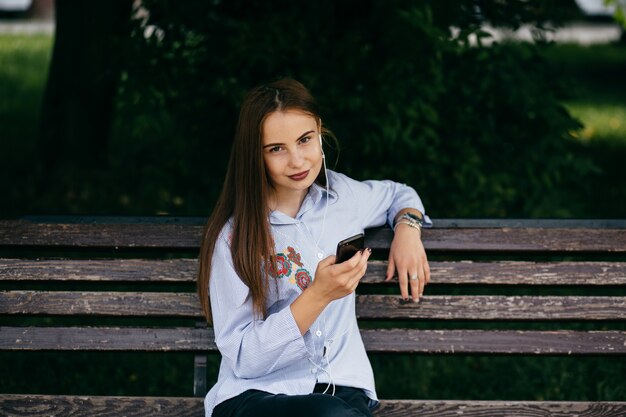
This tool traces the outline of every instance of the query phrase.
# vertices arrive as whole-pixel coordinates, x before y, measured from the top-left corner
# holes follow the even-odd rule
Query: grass
[[[581,142],[596,141],[606,141],[618,143],[626,143],[626,104],[622,105],[618,104],[602,104],[572,101],[564,104],[572,115],[583,122],[584,128],[575,134]]]
[[[32,206],[32,202],[37,201],[37,195],[33,186],[37,179],[32,169],[35,164],[37,130],[41,105],[51,53],[53,38],[49,35],[26,36],[22,35],[0,35],[0,179],[0,193],[3,197],[0,201],[0,218],[19,211],[25,212]]]
[[[1,35],[0,40],[0,126],[2,126],[3,146],[0,156],[3,165],[16,155],[24,155],[32,153],[35,142],[39,117],[39,112],[49,64],[53,39],[48,35],[25,36],[21,35]],[[9,149],[4,148],[8,145]]]
[[[552,62],[561,66],[563,72],[570,80],[569,89],[571,96],[563,102],[572,115],[582,121],[584,128],[578,135],[581,142],[598,141],[605,141],[615,144],[626,143],[626,76],[626,45],[604,45],[589,47],[574,45],[562,45],[555,49],[551,57]]]

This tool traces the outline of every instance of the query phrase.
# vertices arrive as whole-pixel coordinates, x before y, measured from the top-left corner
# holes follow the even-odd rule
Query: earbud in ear
[[[323,143],[321,134],[320,133],[319,138],[320,146],[322,157],[325,158],[325,155],[323,149]]]

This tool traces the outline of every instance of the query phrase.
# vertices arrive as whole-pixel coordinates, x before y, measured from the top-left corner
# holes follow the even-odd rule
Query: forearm
[[[324,300],[320,297],[309,287],[290,305],[291,311],[300,331],[301,335],[304,335],[329,303],[330,302]]]

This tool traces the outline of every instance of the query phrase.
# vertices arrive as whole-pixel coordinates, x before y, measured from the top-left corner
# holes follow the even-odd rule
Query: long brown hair
[[[308,114],[315,118],[320,127],[321,121],[317,104],[314,98],[302,84],[292,79],[286,78],[253,89],[246,96],[241,107],[224,183],[220,196],[204,230],[200,252],[197,288],[203,311],[207,321],[211,323],[211,313],[209,293],[209,284],[213,255],[217,239],[224,226],[231,217],[233,218],[231,248],[232,257],[235,270],[242,281],[249,289],[255,315],[259,317],[265,317],[268,292],[268,283],[262,265],[269,266],[274,262],[275,255],[273,238],[270,232],[268,198],[272,186],[266,171],[262,151],[262,126],[268,115],[276,111],[298,110]],[[325,183],[326,179],[323,168],[315,181]],[[333,134],[322,128],[322,134]]]

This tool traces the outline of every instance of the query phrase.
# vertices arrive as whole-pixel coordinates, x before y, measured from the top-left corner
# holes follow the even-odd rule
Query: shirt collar
[[[333,204],[337,199],[337,195],[335,191],[331,189],[327,192],[325,187],[321,186],[314,182],[309,188],[309,189],[295,219],[277,210],[271,211],[269,217],[270,224],[276,225],[287,224],[291,224],[300,223],[302,215],[314,207],[323,202],[323,197],[327,195],[329,205]]]

